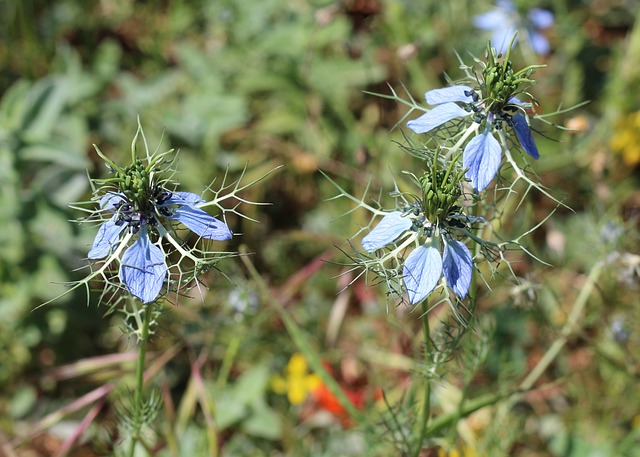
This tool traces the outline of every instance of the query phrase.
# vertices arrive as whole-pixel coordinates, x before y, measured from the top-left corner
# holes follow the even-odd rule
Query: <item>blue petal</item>
[[[491,181],[497,172],[501,161],[501,148],[499,143],[487,130],[482,134],[476,136],[468,143],[463,153],[463,167],[468,169],[465,176],[470,179],[473,187],[478,192],[483,190]]]
[[[154,301],[160,293],[167,272],[167,268],[162,250],[150,242],[146,226],[144,224],[140,229],[138,239],[125,252],[121,260],[120,279],[130,293],[138,298],[144,303],[148,303]]]
[[[529,30],[529,42],[534,52],[538,55],[545,55],[549,54],[550,50],[550,45],[548,41],[545,36],[538,32],[534,30]]]
[[[368,235],[364,237],[361,244],[367,252],[373,252],[393,242],[399,236],[410,228],[412,224],[411,219],[402,215],[402,213],[397,211],[386,214],[377,225]]]
[[[113,248],[118,244],[121,233],[126,226],[126,224],[116,225],[115,221],[117,216],[114,215],[113,217],[101,225],[95,238],[91,249],[88,254],[88,258],[93,259],[98,259],[103,258],[110,254]]]
[[[516,28],[512,25],[505,24],[502,28],[496,29],[492,35],[491,43],[493,47],[497,49],[501,53],[506,53],[513,38],[516,33]],[[515,40],[514,42],[514,43],[518,40]]]
[[[405,261],[403,269],[403,277],[410,304],[417,304],[428,296],[433,290],[437,284],[442,274],[442,260],[439,251],[430,243],[426,243],[412,251]]]
[[[523,148],[529,155],[535,159],[539,159],[539,153],[536,145],[531,133],[531,130],[524,115],[520,113],[512,117],[513,124],[513,128],[520,143]]]
[[[443,255],[443,270],[444,276],[448,285],[461,299],[465,298],[468,293],[472,277],[473,267],[472,255],[464,243],[456,240],[449,240],[445,245]]]
[[[189,205],[193,206],[204,201],[201,196],[197,194],[189,192],[173,192],[170,198],[166,200],[163,204],[158,205],[162,207],[170,205]]]
[[[504,11],[499,9],[495,9],[486,13],[480,14],[474,17],[474,21],[473,22],[475,27],[484,30],[493,30],[502,27],[509,19],[508,14]]]
[[[527,102],[525,102],[514,96],[509,99],[509,103],[514,104],[526,109],[531,107],[531,103]]]
[[[108,192],[105,196],[101,198],[100,203],[100,207],[114,212],[116,208],[115,208],[117,204],[125,202],[124,196],[118,193]]]
[[[455,118],[469,115],[470,113],[466,111],[455,103],[446,103],[437,106],[420,117],[414,120],[410,120],[406,125],[416,133],[425,133]]]
[[[474,90],[471,87],[463,85],[458,85],[449,87],[427,91],[425,97],[427,103],[431,105],[437,105],[450,102],[460,102],[467,103],[472,101],[471,96],[465,95],[465,92]]]
[[[230,239],[233,235],[231,231],[225,223],[211,216],[203,210],[189,205],[183,205],[174,210],[173,214],[169,219],[177,220],[183,224],[200,237],[221,241]]]
[[[501,9],[506,11],[507,12],[511,13],[516,11],[515,6],[514,6],[512,1],[510,0],[496,0],[496,6]]]
[[[548,10],[537,8],[532,8],[528,13],[528,18],[535,27],[539,29],[543,29],[548,28],[552,26],[554,22],[554,16],[552,12]]]

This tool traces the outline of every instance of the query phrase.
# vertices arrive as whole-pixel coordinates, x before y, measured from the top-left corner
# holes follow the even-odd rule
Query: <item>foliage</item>
[[[414,2],[409,0],[323,1],[141,1],[11,0],[0,3],[0,64],[0,223],[0,412],[0,446],[7,455],[106,455],[125,436],[116,419],[127,412],[135,378],[135,338],[121,332],[131,322],[97,304],[99,293],[87,300],[83,287],[45,306],[37,307],[68,290],[62,284],[79,281],[98,225],[68,223],[81,215],[67,204],[91,198],[87,177],[107,178],[109,172],[91,145],[117,164],[128,159],[139,116],[153,152],[176,148],[181,190],[201,194],[201,184],[213,182],[210,193],[233,182],[253,183],[280,165],[287,165],[258,184],[241,190],[222,205],[232,209],[242,199],[271,205],[242,207],[245,217],[228,210],[225,221],[236,236],[227,247],[242,256],[221,263],[201,277],[201,284],[158,314],[156,332],[149,341],[146,374],[155,412],[138,455],[280,455],[301,456],[393,455],[422,446],[422,455],[595,455],[638,455],[638,321],[636,309],[640,274],[638,170],[631,141],[638,104],[640,37],[633,0],[602,4],[564,0],[512,3],[522,19],[533,6],[554,12],[554,25],[540,30],[552,48],[547,56],[535,56],[522,35],[511,56],[517,68],[546,64],[535,72],[532,130],[541,159],[525,161],[519,156],[486,187],[497,196],[482,237],[504,247],[497,263],[482,261],[474,309],[461,309],[453,292],[450,307],[434,306],[425,319],[421,307],[401,303],[345,265],[378,216],[422,184],[400,170],[425,170],[423,158],[414,154],[431,138],[404,127],[424,106],[423,93],[467,76],[461,65],[482,56],[493,30],[475,30],[474,18],[496,7],[489,1]],[[284,374],[293,354],[302,354],[315,379],[304,401],[296,405],[271,385]],[[427,441],[409,432],[425,402],[424,390],[414,380],[432,379]],[[425,354],[424,321],[435,352]],[[516,170],[524,170],[518,183],[510,187]]]

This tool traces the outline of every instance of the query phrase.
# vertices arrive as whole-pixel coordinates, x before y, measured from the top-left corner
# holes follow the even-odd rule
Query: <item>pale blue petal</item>
[[[528,17],[531,22],[535,27],[539,29],[543,29],[548,28],[552,26],[554,22],[554,16],[552,12],[548,10],[537,8],[532,8],[528,13]]]
[[[550,50],[550,45],[546,37],[542,34],[534,30],[529,30],[529,42],[533,51],[538,55],[545,55],[549,54]]]
[[[473,187],[477,192],[481,191],[491,182],[498,170],[501,160],[501,148],[499,143],[487,130],[482,134],[476,136],[468,143],[463,153],[463,167],[468,169],[465,176],[470,179]]]
[[[125,201],[123,194],[109,192],[101,198],[100,203],[100,208],[107,209],[113,212],[115,211],[115,207],[120,203],[124,203]]]
[[[468,293],[471,282],[473,270],[473,263],[471,253],[464,243],[456,240],[449,240],[445,245],[443,255],[443,274],[448,285],[453,291],[457,295],[462,299],[465,298]]]
[[[170,198],[166,200],[163,204],[158,205],[162,207],[170,205],[189,205],[193,206],[204,201],[200,195],[194,193],[188,192],[173,192]]]
[[[151,243],[146,227],[143,225],[140,229],[138,238],[125,252],[121,260],[120,279],[130,293],[138,298],[144,303],[148,303],[154,301],[161,291],[167,271],[167,267],[165,263],[164,255],[161,249]]]
[[[516,9],[511,0],[497,0],[496,2],[496,6],[501,9],[506,11],[507,12],[512,13],[516,11]]]
[[[410,120],[406,125],[416,133],[425,133],[455,118],[471,114],[459,106],[455,103],[446,103],[437,106],[420,117],[414,120]]]
[[[519,106],[526,109],[531,107],[531,103],[527,102],[525,102],[514,96],[509,99],[509,103],[511,103]]]
[[[442,274],[442,261],[440,253],[431,243],[426,243],[412,251],[405,261],[403,269],[403,277],[410,304],[417,304],[426,298],[433,290],[437,284]]]
[[[115,214],[113,217],[102,224],[99,229],[91,249],[88,254],[88,258],[93,259],[98,259],[103,258],[110,254],[113,248],[115,248],[119,241],[120,235],[123,230],[126,226],[126,224],[117,225],[115,222],[117,217]]]
[[[475,27],[484,30],[493,30],[502,27],[509,19],[508,14],[504,11],[500,9],[494,9],[494,10],[475,16],[473,23]]]
[[[396,211],[385,215],[369,234],[363,238],[362,243],[363,248],[368,252],[373,252],[393,242],[399,236],[410,228],[412,224],[411,219],[402,215],[402,213]]]
[[[474,90],[471,87],[463,85],[457,85],[449,87],[431,90],[425,93],[425,98],[427,103],[431,105],[437,105],[452,102],[459,102],[468,103],[473,101],[471,96],[465,94],[465,92]]]
[[[188,205],[184,205],[175,209],[169,219],[177,220],[199,236],[205,238],[221,241],[230,239],[233,235],[231,231],[225,223],[211,216],[201,209]]]
[[[500,53],[505,54],[508,50],[511,41],[516,33],[516,28],[511,25],[505,25],[505,26],[494,31],[493,35],[492,33],[491,45],[499,51]],[[513,42],[515,43],[517,40]]]
[[[529,155],[535,159],[539,159],[539,153],[531,132],[531,130],[524,115],[520,113],[512,117],[513,124],[513,128],[522,147]]]

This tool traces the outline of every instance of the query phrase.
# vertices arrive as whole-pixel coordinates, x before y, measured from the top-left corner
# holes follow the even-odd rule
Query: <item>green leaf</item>
[[[251,415],[247,420],[243,422],[243,429],[248,434],[262,438],[274,440],[279,438],[282,432],[282,423],[280,417],[270,408],[265,405],[264,407],[254,409]]]

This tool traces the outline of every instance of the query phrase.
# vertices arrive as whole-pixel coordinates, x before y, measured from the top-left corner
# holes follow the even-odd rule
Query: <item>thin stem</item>
[[[431,373],[429,373],[424,382],[423,402],[422,409],[420,413],[420,418],[418,436],[414,457],[419,457],[423,442],[427,434],[427,430],[430,414],[430,408],[431,404],[430,400],[431,394]],[[424,343],[424,361],[426,369],[430,372],[431,369],[431,344],[428,313],[428,304],[426,299],[422,304],[422,324]]]
[[[144,306],[144,313],[141,331],[139,336],[138,357],[138,361],[136,371],[136,385],[134,395],[134,414],[137,416],[141,415],[144,407],[144,400],[143,396],[145,363],[150,324],[152,312],[152,303]],[[136,445],[138,441],[140,429],[140,424],[138,420],[133,421],[136,427],[133,433],[128,454],[129,457],[133,457]]]

